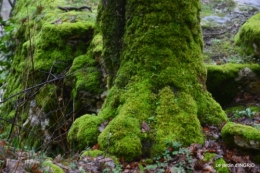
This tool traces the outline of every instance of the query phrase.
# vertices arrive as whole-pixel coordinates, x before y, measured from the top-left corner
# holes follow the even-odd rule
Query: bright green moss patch
[[[208,152],[204,154],[204,159],[203,160],[208,162],[213,160],[213,159],[216,155],[216,153],[210,153]]]
[[[97,67],[97,62],[93,57],[88,54],[86,55],[82,55],[75,58],[73,62],[72,66],[70,69],[71,72],[74,73],[75,80],[75,84],[74,88],[77,94],[80,91],[84,91],[92,93],[100,93],[102,89],[100,85],[101,75]]]
[[[165,141],[171,140],[180,142],[184,145],[188,145],[191,143],[203,143],[203,136],[202,136],[200,123],[196,115],[197,111],[196,102],[188,95],[184,93],[179,93],[177,97],[172,92],[169,87],[165,87],[159,94],[158,105],[156,111],[156,136],[155,144],[153,146],[153,155],[159,154],[165,150]]]
[[[123,157],[127,160],[132,160],[140,156],[142,152],[142,143],[141,145],[142,138],[140,126],[142,122],[148,118],[152,113],[152,109],[151,105],[154,100],[154,96],[149,89],[149,84],[146,80],[142,82],[133,84],[128,86],[130,87],[123,93],[118,101],[121,103],[125,103],[118,106],[117,111],[118,115],[114,118],[100,135],[98,139],[100,145],[103,150],[109,147],[109,152],[119,157]],[[104,107],[105,111],[113,105],[107,105],[110,107]],[[103,109],[100,115],[108,116],[103,114]],[[108,140],[110,140],[110,144],[108,147]],[[114,86],[111,90],[115,90]]]
[[[74,58],[78,56],[86,53],[86,42],[90,40],[92,36],[94,31],[93,27],[93,23],[85,23],[78,22],[74,23],[65,23],[57,25],[51,24],[44,24],[41,31],[35,38],[35,43],[34,58],[35,62],[34,66],[35,70],[49,70],[56,61],[60,65],[54,65],[56,73],[62,72],[63,69],[65,69],[68,63],[72,63]]]
[[[222,128],[221,133],[222,137],[226,144],[232,147],[239,147],[246,148],[259,149],[260,147],[260,131],[250,126],[243,125],[234,123],[233,122],[229,122]]]
[[[42,164],[44,168],[48,171],[52,171],[54,173],[64,173],[64,171],[58,166],[54,164],[53,164],[51,160],[45,160]]]
[[[258,13],[246,21],[246,23],[242,26],[237,34],[236,33],[235,39],[235,43],[243,48],[245,52],[249,55],[254,55],[258,57],[260,57],[260,36],[259,38],[260,32],[260,14]]]
[[[217,159],[214,163],[214,168],[217,172],[218,173],[229,173],[230,172],[227,166],[227,164],[223,158],[219,158],[221,159]]]
[[[68,138],[71,142],[75,142],[77,147],[83,149],[89,146],[93,145],[97,143],[97,136],[98,136],[100,132],[99,132],[98,128],[102,122],[100,118],[94,115],[87,115],[89,114],[82,116],[74,121],[74,122],[68,133]]]

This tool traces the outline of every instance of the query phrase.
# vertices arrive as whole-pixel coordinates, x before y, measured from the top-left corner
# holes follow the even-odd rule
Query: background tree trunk
[[[132,160],[141,156],[155,155],[163,151],[166,146],[166,141],[178,141],[185,145],[193,143],[203,143],[201,124],[211,124],[218,125],[228,119],[219,104],[215,102],[211,95],[206,88],[206,69],[203,64],[202,53],[203,44],[199,18],[200,0],[185,1],[181,0],[145,0],[107,0],[100,9],[101,19],[101,27],[104,44],[104,58],[107,66],[110,70],[109,93],[105,103],[98,116],[87,115],[75,121],[69,133],[69,139],[84,144],[94,143],[98,140],[102,150],[106,150],[110,153],[128,160]],[[116,77],[112,76],[116,71]],[[105,126],[104,130],[99,129]]]

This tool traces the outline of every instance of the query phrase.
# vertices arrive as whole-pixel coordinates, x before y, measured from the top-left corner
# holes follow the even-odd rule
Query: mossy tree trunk
[[[202,53],[203,45],[199,14],[200,8],[200,0],[194,0],[187,1],[179,0],[112,0],[103,1],[103,6],[100,10],[101,16],[101,30],[103,35],[104,47],[103,54],[110,77],[109,84],[109,93],[101,111],[98,116],[86,115],[75,121],[69,133],[69,140],[78,142],[82,146],[98,142],[102,150],[106,150],[110,153],[128,160],[132,160],[143,155],[156,155],[163,151],[166,146],[165,141],[178,141],[185,145],[193,143],[204,143],[201,124],[211,124],[218,125],[228,119],[219,104],[215,102],[211,95],[206,88],[206,69],[203,64]],[[104,131],[99,129],[109,122]]]

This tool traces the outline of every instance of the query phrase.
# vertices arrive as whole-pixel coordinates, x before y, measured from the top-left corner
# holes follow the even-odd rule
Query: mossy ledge
[[[232,122],[228,122],[230,123],[225,124],[221,131],[221,136],[222,134],[223,139],[228,146],[233,147],[240,147],[250,149],[260,149],[260,131],[257,129],[250,126],[238,124]]]
[[[6,137],[12,132],[11,138],[19,138],[20,145],[30,145],[36,148],[42,147],[44,142],[50,147],[55,144],[55,149],[61,146],[59,143],[54,144],[51,138],[56,138],[47,135],[59,131],[61,127],[53,124],[61,124],[65,125],[67,129],[70,127],[72,112],[75,117],[88,113],[90,108],[86,106],[86,102],[91,102],[89,106],[93,106],[91,97],[81,99],[83,92],[88,92],[92,96],[96,98],[104,91],[105,87],[102,81],[102,74],[96,56],[101,56],[102,44],[102,39],[95,30],[96,13],[87,10],[77,11],[69,11],[65,12],[57,8],[59,6],[70,6],[93,5],[95,1],[85,1],[84,4],[79,2],[77,4],[64,0],[44,0],[40,1],[26,0],[18,0],[15,6],[12,19],[15,22],[17,30],[16,38],[18,43],[7,80],[7,85],[4,97],[7,100],[1,108],[1,112],[6,120],[13,122],[16,115],[20,121],[15,123],[21,125],[26,125],[26,128],[31,129],[37,134],[31,136],[31,132],[22,127],[15,126],[10,132],[11,125],[4,122],[5,132],[4,137]],[[36,85],[47,82],[32,89],[25,93],[18,94],[15,98],[11,96]],[[34,112],[30,104],[30,102],[36,103]],[[64,134],[62,141],[66,144],[66,138]],[[14,109],[15,103],[22,103]],[[32,117],[36,120],[36,124],[31,121]],[[68,122],[68,124],[60,123],[56,121]],[[43,123],[48,129],[41,127]],[[93,11],[96,11],[96,7],[93,7]],[[48,81],[55,79],[52,83]],[[49,142],[44,140],[49,138]],[[47,125],[44,121],[48,122]]]
[[[109,59],[105,64],[112,69],[118,69],[116,77],[110,74],[109,93],[100,113],[96,116],[85,116],[84,121],[73,124],[69,135],[72,142],[82,143],[79,146],[85,146],[97,142],[100,144],[101,150],[107,150],[111,154],[129,161],[139,158],[141,156],[154,156],[161,153],[166,147],[166,141],[177,141],[186,146],[192,143],[203,143],[204,139],[202,133],[201,124],[210,124],[219,125],[224,121],[229,121],[220,106],[206,89],[206,68],[203,63],[202,52],[203,43],[201,33],[199,12],[201,7],[199,0],[184,1],[180,0],[174,1],[169,0],[163,1],[154,1],[150,0],[144,1],[136,0],[122,1],[118,4],[111,0],[108,0],[101,9],[101,31],[104,36],[104,59]],[[76,137],[81,130],[84,133],[92,131],[93,138],[89,140]],[[124,25],[123,37],[118,39],[117,26],[120,32]],[[125,20],[113,19],[114,15],[125,16]],[[101,131],[97,130],[103,123],[106,124],[110,123]],[[151,128],[148,130],[142,130],[142,124],[146,124]],[[124,10],[118,12],[113,8],[119,8]],[[110,48],[111,45],[117,45],[121,43],[119,47],[114,47]],[[116,43],[110,38],[116,36]],[[94,137],[98,135],[97,141]],[[111,57],[116,58],[120,59],[111,59]],[[116,62],[120,64],[113,64]]]
[[[250,93],[255,95],[260,94],[258,89],[259,83],[260,82],[258,77],[260,74],[260,69],[258,64],[237,64],[227,63],[229,64],[219,65],[207,65],[207,80],[206,84],[208,90],[213,96],[222,106],[226,106],[231,103],[236,96],[241,93],[244,92]]]

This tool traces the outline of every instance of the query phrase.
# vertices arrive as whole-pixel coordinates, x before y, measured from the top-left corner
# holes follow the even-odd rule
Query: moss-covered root
[[[155,98],[154,94],[149,90],[149,85],[146,80],[142,82],[137,83],[129,87],[128,91],[121,93],[120,97],[120,101],[122,104],[118,106],[116,116],[99,136],[98,141],[102,149],[109,149],[109,153],[113,154],[119,157],[123,157],[127,160],[132,160],[138,157],[142,154],[142,142],[141,123],[151,116],[153,112],[152,106]],[[112,90],[118,90],[118,87],[113,87],[111,92],[115,92]],[[100,116],[107,116],[101,112]]]
[[[228,122],[222,129],[221,134],[226,144],[231,147],[240,147],[248,149],[260,149],[260,131],[250,126],[243,125],[234,123],[232,122]]]
[[[152,148],[151,154],[154,155],[161,153],[165,148],[166,141],[180,141],[183,145],[188,145],[192,143],[203,143],[203,138],[201,130],[201,126],[199,121],[197,117],[197,105],[194,99],[190,95],[183,92],[178,94],[176,97],[170,87],[165,87],[160,91],[159,96],[158,104],[156,110],[156,136],[155,143]]]

